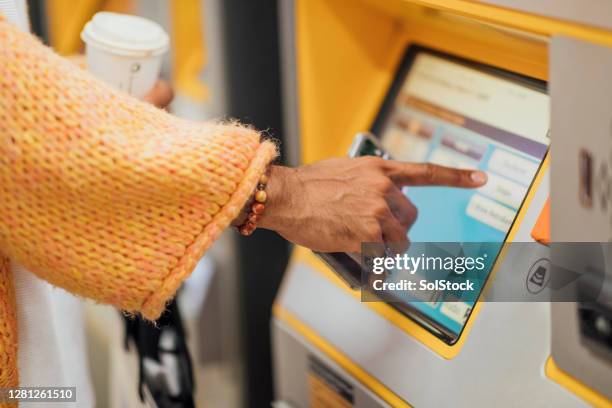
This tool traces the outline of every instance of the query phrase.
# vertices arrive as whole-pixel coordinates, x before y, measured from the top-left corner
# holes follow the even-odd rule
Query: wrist
[[[271,165],[267,171],[264,189],[265,199],[263,205],[264,211],[252,220],[254,204],[257,204],[256,199],[256,195],[263,184],[258,184],[258,186],[242,209],[239,215],[233,220],[232,225],[236,227],[244,235],[249,235],[257,227],[272,230],[279,232],[290,227],[291,222],[295,216],[296,212],[296,207],[299,201],[294,202],[295,194],[291,193],[299,183],[298,170],[293,168]],[[253,224],[249,229],[248,224]]]
[[[256,187],[244,206],[242,208],[239,215],[234,219],[232,223],[241,235],[248,236],[252,234],[258,226],[258,224],[266,208],[268,194],[266,190],[269,180],[270,170],[269,166],[259,177]]]
[[[270,174],[267,189],[268,198],[265,212],[262,216],[258,224],[262,228],[273,230],[278,232],[291,221],[295,210],[298,203],[294,201],[295,194],[291,193],[299,183],[298,173],[297,169],[275,165],[270,167]]]

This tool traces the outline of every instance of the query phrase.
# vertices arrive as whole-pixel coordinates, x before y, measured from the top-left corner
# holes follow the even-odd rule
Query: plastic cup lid
[[[169,49],[169,37],[163,28],[155,22],[141,17],[109,12],[99,12],[87,23],[81,33],[82,40],[89,45],[94,45],[114,54],[130,56],[150,56],[164,54]]]

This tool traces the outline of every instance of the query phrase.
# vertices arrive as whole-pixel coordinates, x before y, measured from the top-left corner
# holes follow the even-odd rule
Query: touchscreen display
[[[380,116],[373,130],[380,136],[382,145],[394,159],[413,162],[429,162],[459,168],[478,168],[488,173],[488,183],[477,190],[445,187],[410,187],[403,190],[419,210],[418,218],[409,232],[411,242],[503,243],[548,149],[549,101],[545,91],[523,79],[498,74],[494,71],[424,51],[418,51],[413,57],[411,65],[404,69],[402,82],[392,92],[384,116]],[[460,334],[470,313],[474,302],[451,302],[438,298],[418,302],[406,300],[407,304],[450,332]]]

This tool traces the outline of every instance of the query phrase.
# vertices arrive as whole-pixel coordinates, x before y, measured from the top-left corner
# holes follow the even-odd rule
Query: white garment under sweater
[[[11,269],[14,276],[14,280],[17,309],[19,347],[18,352],[18,362],[20,386],[51,386],[76,387],[76,403],[52,403],[53,407],[91,407],[95,404],[88,365],[82,301],[61,289],[57,288],[38,278],[22,266],[12,262]],[[0,0],[0,13],[24,30],[30,30],[25,0]],[[46,403],[31,403],[21,402],[19,408],[41,408]]]

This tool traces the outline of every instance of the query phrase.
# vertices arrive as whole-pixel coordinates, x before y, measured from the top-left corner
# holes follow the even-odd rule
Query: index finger
[[[384,163],[384,170],[394,183],[400,187],[407,186],[425,186],[429,185],[446,186],[469,188],[475,188],[484,185],[487,181],[487,177],[486,173],[478,170],[469,170],[447,167],[430,163],[412,163],[389,160]]]

